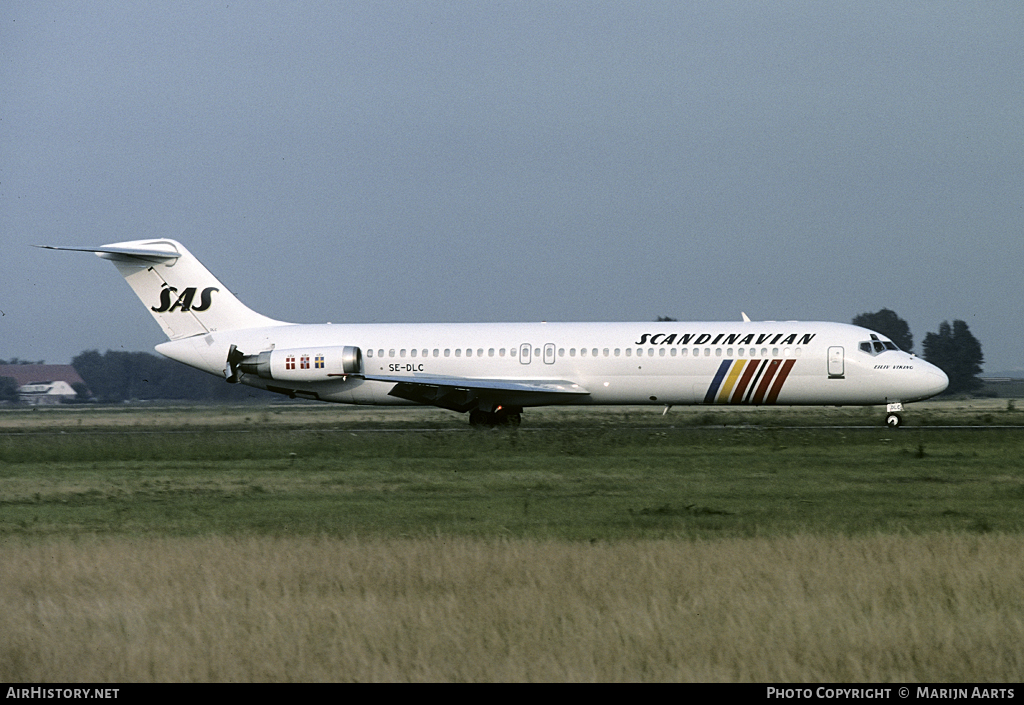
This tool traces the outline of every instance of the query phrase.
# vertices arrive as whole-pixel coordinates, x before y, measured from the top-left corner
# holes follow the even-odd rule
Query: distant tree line
[[[980,343],[963,320],[954,320],[952,325],[947,321],[941,322],[938,333],[927,333],[923,342],[923,358],[943,370],[949,378],[949,385],[945,393],[952,394],[972,392],[982,387],[983,383],[979,377],[984,359]],[[877,332],[887,337],[903,350],[913,352],[913,340],[908,324],[890,309],[884,308],[874,313],[863,313],[853,318],[852,323]]]
[[[5,402],[17,402],[19,399],[17,382],[14,378],[6,377],[0,377],[0,401]],[[1,364],[8,364],[6,363],[0,363]]]
[[[101,402],[119,402],[131,400],[176,400],[230,402],[278,396],[249,386],[228,384],[224,380],[177,362],[148,353],[111,351],[101,354],[96,350],[83,352],[72,359],[72,365],[84,381],[92,397]]]
[[[925,358],[946,372],[950,381],[948,393],[972,392],[984,385],[978,376],[982,371],[981,364],[984,360],[980,343],[970,332],[965,322],[961,320],[954,320],[952,326],[945,320],[940,324],[938,333],[928,333],[925,337],[923,344]]]

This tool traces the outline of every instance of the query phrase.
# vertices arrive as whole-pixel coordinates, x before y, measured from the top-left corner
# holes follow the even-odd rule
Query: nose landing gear
[[[898,402],[887,404],[887,410],[885,420],[886,426],[894,429],[899,427],[902,423],[902,414],[903,408],[902,403]]]

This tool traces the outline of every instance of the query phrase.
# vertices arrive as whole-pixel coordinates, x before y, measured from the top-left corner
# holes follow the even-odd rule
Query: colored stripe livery
[[[752,359],[750,360],[724,360],[718,369],[704,398],[704,404],[775,404],[782,388],[795,363],[794,359]]]

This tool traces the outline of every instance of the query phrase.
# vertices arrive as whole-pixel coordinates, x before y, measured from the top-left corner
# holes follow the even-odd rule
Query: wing
[[[569,403],[591,393],[574,382],[562,380],[528,380],[480,379],[429,375],[397,376],[364,374],[360,376],[368,380],[395,383],[388,395],[419,403],[462,412],[477,408],[488,410],[498,407],[534,406]]]

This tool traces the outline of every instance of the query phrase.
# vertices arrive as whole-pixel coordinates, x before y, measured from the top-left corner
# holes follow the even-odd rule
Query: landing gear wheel
[[[516,407],[512,408],[502,408],[495,412],[488,412],[478,409],[473,410],[469,412],[469,422],[472,427],[477,428],[484,428],[505,427],[516,428],[520,426],[521,422],[521,407]]]
[[[889,412],[891,413],[887,413],[885,421],[887,427],[895,429],[899,427],[902,423],[902,418],[900,414],[893,412]]]
[[[477,428],[485,428],[493,425],[493,414],[476,409],[469,412],[469,422],[472,427]]]
[[[495,421],[495,425],[516,428],[520,426],[522,417],[520,412],[502,410],[494,413]]]

